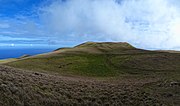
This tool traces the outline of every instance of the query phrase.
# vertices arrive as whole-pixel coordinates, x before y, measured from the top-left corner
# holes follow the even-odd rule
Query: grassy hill
[[[147,74],[167,72],[179,72],[180,68],[180,54],[178,53],[173,53],[153,51],[148,51],[134,48],[134,47],[127,43],[123,43],[121,42],[117,43],[107,42],[102,43],[92,42],[88,42],[79,45],[72,48],[65,48],[59,49],[49,53],[21,59],[17,61],[14,61],[6,63],[6,65],[18,68],[31,70],[34,71],[43,71],[52,73],[54,72],[58,73],[62,75],[71,75],[90,76],[101,77],[118,76],[124,74]]]
[[[100,106],[104,105],[125,106],[180,106],[180,52],[153,51],[143,50],[134,47],[127,43],[120,42],[116,43],[110,42],[87,42],[71,48],[60,48],[52,52],[29,57],[27,56],[15,59],[0,61],[0,105],[5,106],[33,106],[31,105],[40,106],[48,106],[71,105],[87,105]]]

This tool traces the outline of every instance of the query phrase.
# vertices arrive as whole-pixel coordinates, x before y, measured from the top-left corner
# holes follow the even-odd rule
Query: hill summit
[[[115,54],[122,53],[128,50],[135,50],[137,49],[128,43],[124,42],[86,42],[84,43],[83,43],[71,48],[60,48],[56,50],[55,51],[55,52],[68,53],[83,53],[98,54],[105,54],[103,53],[110,54]]]
[[[133,46],[128,43],[124,42],[87,42],[83,43],[79,45],[75,46],[76,47],[103,47],[116,48],[132,49],[135,48]]]

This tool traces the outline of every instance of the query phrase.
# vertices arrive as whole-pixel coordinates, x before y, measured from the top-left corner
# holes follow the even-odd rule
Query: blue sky
[[[56,44],[53,39],[56,39],[52,36],[54,35],[48,36],[48,34],[51,34],[48,31],[46,32],[43,25],[38,13],[39,13],[39,8],[40,8],[50,3],[50,1],[44,0],[0,0],[0,47],[25,47],[45,47],[50,46],[48,47],[55,46],[63,45],[65,46],[72,45],[72,43],[68,44],[67,44],[64,42],[63,42]]]
[[[91,41],[109,41],[124,42],[128,42],[135,46],[139,48],[148,49],[163,49],[180,50],[180,2],[179,0],[0,0],[0,47],[53,47],[72,46],[82,42]]]
[[[40,0],[0,0],[0,46],[15,46],[13,45],[28,46],[28,45],[32,46],[32,44],[40,42],[41,39],[31,36],[30,37],[31,33],[28,32],[28,29],[26,30],[23,29],[28,20],[30,24],[31,21],[34,24],[36,20],[38,20],[34,9],[44,1]]]
[[[6,16],[9,17],[13,17],[19,15],[31,15],[31,12],[33,12],[33,9],[40,5],[43,1],[44,0],[2,0],[0,1],[1,3],[0,11],[2,16],[3,14],[6,18]]]

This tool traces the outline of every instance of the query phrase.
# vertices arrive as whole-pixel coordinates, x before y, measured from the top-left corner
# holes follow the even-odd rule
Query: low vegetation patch
[[[153,106],[151,105],[157,106],[168,105],[177,106],[180,104],[179,99],[180,93],[179,89],[180,89],[179,80],[163,80],[159,78],[147,77],[142,79],[142,78],[130,76],[125,76],[119,79],[100,80],[94,79],[89,79],[81,77],[66,77],[57,75],[53,75],[36,72],[26,71],[14,69],[8,67],[0,66],[0,105],[5,106],[25,106],[23,105],[30,106],[34,105],[43,106],[48,106],[71,105],[94,105],[99,106],[104,105],[125,106],[123,105],[130,106]]]

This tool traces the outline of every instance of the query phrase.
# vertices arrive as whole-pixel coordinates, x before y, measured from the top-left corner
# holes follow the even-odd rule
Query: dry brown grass
[[[143,78],[128,76],[116,79],[108,79],[99,80],[94,78],[76,77],[61,76],[53,74],[53,75],[43,73],[35,72],[20,70],[4,66],[0,66],[0,105],[3,106],[48,106],[71,105],[83,105],[96,106],[100,105],[131,106],[149,106],[172,105],[179,105],[179,99],[174,97],[179,97],[180,92],[176,89],[180,88],[178,81],[176,85],[172,85],[172,80],[171,83],[160,78],[146,77]],[[171,90],[176,91],[176,93],[171,91],[167,92],[158,92],[158,90],[164,88],[162,89]],[[171,102],[165,102],[167,95]]]

